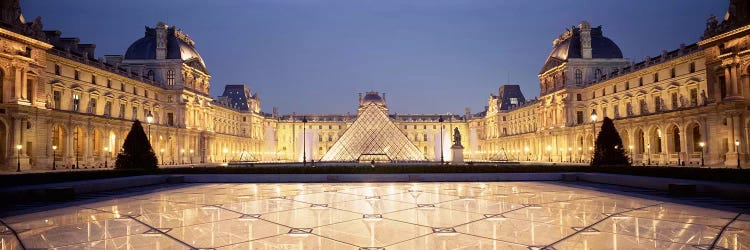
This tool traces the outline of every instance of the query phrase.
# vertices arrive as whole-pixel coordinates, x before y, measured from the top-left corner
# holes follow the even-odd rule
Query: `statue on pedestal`
[[[453,145],[456,146],[462,146],[461,143],[461,135],[458,128],[454,128],[453,139]]]

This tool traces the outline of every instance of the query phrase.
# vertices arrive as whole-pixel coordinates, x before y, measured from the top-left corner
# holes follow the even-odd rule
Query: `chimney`
[[[591,30],[590,23],[586,21],[582,21],[579,25],[580,32],[580,36],[581,48],[582,58],[587,59],[588,59],[592,58],[591,35]]]
[[[155,29],[156,31],[156,59],[162,60],[166,58],[167,48],[167,31],[168,25],[162,22],[158,22]]]

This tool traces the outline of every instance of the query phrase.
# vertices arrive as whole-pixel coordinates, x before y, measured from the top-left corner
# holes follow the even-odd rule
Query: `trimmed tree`
[[[591,166],[614,165],[630,165],[628,156],[627,156],[623,146],[622,140],[614,125],[613,121],[606,116],[603,121],[601,129],[595,141],[595,147],[594,156],[591,162]]]
[[[122,150],[117,156],[117,159],[115,164],[115,168],[120,169],[157,169],[157,158],[153,150],[149,140],[139,120],[136,120],[133,124],[124,142]]]

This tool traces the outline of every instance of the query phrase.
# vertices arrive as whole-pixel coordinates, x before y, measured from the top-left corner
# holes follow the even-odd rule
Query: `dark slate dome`
[[[376,103],[374,104],[384,105],[385,103],[383,99],[378,93],[379,92],[366,92],[365,96],[362,99],[363,106],[364,105],[366,105],[370,103]]]
[[[545,65],[540,73],[542,73],[566,61],[571,58],[582,58],[582,50],[580,28],[574,27],[569,30],[558,39],[546,61]],[[611,40],[603,35],[601,26],[597,27],[591,28],[591,38],[592,58],[596,59],[609,58],[623,58],[623,55],[619,47]]]
[[[203,60],[195,48],[192,41],[174,27],[167,28],[167,48],[166,59],[180,59],[187,63],[191,66],[206,73],[208,73]],[[124,56],[124,60],[151,60],[156,59],[156,29],[147,27],[146,28],[145,36],[132,43],[127,50]]]

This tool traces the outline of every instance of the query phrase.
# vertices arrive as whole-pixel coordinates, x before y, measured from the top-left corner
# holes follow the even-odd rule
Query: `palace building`
[[[29,23],[23,16],[17,1],[0,2],[0,170],[15,171],[19,162],[21,171],[57,168],[97,168],[111,166],[134,120],[142,120],[160,164],[202,164],[232,161],[289,162],[309,161],[348,162],[371,160],[401,162],[450,161],[453,130],[459,131],[466,161],[520,160],[566,162],[586,162],[591,156],[595,132],[604,116],[613,119],[634,164],[733,166],[748,164],[750,137],[750,2],[741,0],[731,0],[729,10],[723,19],[709,18],[703,35],[699,41],[634,62],[626,58],[615,42],[606,37],[603,27],[594,27],[586,21],[564,30],[553,42],[553,47],[539,74],[540,98],[527,101],[517,85],[500,85],[497,94],[491,94],[483,111],[474,114],[467,108],[465,114],[398,114],[389,110],[385,93],[369,92],[359,95],[355,114],[279,114],[276,108],[270,113],[261,112],[259,95],[243,84],[227,84],[221,97],[210,97],[211,77],[210,69],[198,53],[196,42],[180,29],[161,22],[149,28],[126,49],[124,54],[95,57],[95,44],[81,44],[78,38],[63,37],[61,31],[44,31],[40,17]]]

